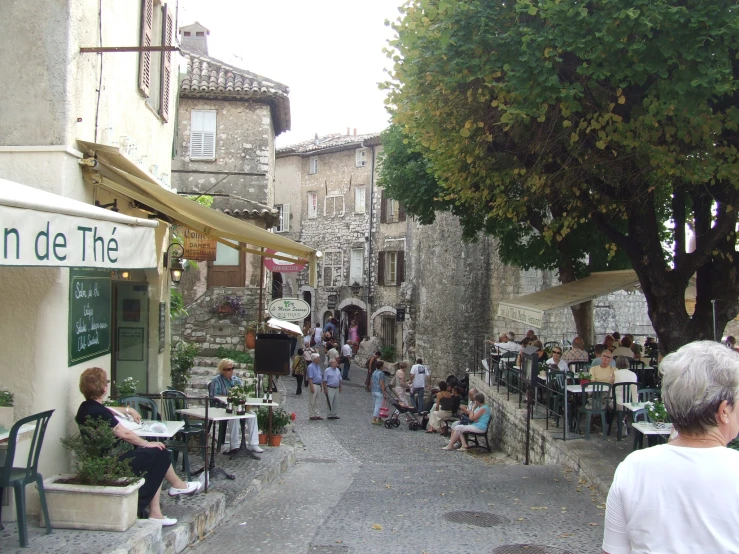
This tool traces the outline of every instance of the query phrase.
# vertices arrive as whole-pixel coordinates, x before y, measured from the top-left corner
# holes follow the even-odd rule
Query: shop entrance
[[[148,351],[149,315],[148,284],[142,283],[113,282],[113,299],[115,312],[112,318],[114,325],[112,337],[112,363],[111,380],[120,382],[129,377],[133,378],[139,385],[139,392],[148,392]]]

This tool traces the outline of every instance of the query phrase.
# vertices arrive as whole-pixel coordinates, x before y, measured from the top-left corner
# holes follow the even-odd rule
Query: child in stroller
[[[394,389],[387,388],[390,402],[394,408],[393,414],[384,421],[385,427],[389,429],[400,425],[400,416],[402,414],[410,430],[417,430],[422,428],[423,417],[429,412],[424,411],[419,414],[414,407],[407,404],[402,403]]]

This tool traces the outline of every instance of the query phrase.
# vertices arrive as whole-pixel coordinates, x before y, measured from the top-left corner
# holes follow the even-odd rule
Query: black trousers
[[[139,515],[147,507],[161,486],[165,475],[171,464],[170,454],[166,449],[162,450],[155,448],[136,448],[122,455],[122,459],[130,459],[133,472],[145,478],[145,482],[138,492],[138,509]]]
[[[297,386],[296,394],[300,395],[301,393],[302,395],[302,388],[304,376],[302,375],[295,375]]]

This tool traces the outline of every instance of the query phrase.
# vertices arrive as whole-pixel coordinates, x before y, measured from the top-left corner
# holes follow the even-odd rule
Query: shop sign
[[[331,310],[336,309],[338,299],[337,295],[333,294],[327,296],[327,309]]]
[[[111,287],[110,272],[101,270],[86,270],[71,268],[70,272],[69,291],[69,323],[68,327],[69,343],[69,366],[109,353],[111,349]]]
[[[268,308],[269,314],[274,318],[286,321],[301,321],[310,315],[311,309],[309,304],[301,299],[293,298],[281,298],[272,301]]]
[[[499,305],[497,316],[509,319],[537,328],[541,328],[544,312],[540,310],[532,308],[526,308],[501,302]]]
[[[183,235],[183,246],[184,252],[182,256],[184,259],[198,261],[216,261],[216,256],[217,240],[192,229],[185,228]]]
[[[266,249],[265,251],[267,255],[278,255],[296,260],[293,262],[280,259],[275,259],[264,256],[264,264],[266,269],[272,272],[287,273],[300,271],[306,266],[305,262],[299,262],[297,258],[291,255],[287,254],[271,249]]]

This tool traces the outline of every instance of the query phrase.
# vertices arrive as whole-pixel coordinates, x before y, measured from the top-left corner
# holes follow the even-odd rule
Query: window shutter
[[[281,230],[285,232],[289,232],[290,222],[290,204],[282,204],[282,226]]]
[[[148,47],[152,46],[153,25],[154,13],[154,4],[153,0],[142,0],[141,34],[140,47]],[[139,66],[139,88],[147,99],[150,93],[151,71],[151,51],[143,51],[140,53]]]
[[[161,61],[161,76],[160,103],[159,114],[165,122],[168,121],[169,114],[170,92],[171,80],[172,52],[162,52]],[[171,46],[173,43],[173,19],[167,8],[167,4],[162,7],[162,46]]]
[[[385,252],[378,252],[378,264],[377,285],[384,285],[385,277]]]
[[[406,216],[405,211],[403,206],[400,202],[399,204],[398,217],[398,222],[402,222],[406,221]]]
[[[396,255],[396,283],[399,287],[403,281],[404,282],[405,278],[404,261],[404,251],[398,251]]]
[[[386,200],[384,191],[385,190],[381,191],[380,200],[381,205],[380,212],[380,222],[382,223],[386,223],[387,221],[387,217]]]
[[[203,126],[203,158],[213,159],[216,157],[215,152],[216,122],[216,111],[208,111],[204,113]]]

